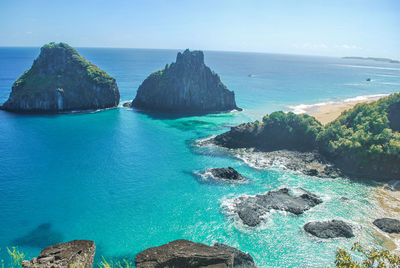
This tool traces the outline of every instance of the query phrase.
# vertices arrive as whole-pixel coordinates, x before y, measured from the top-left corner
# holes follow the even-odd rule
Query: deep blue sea
[[[372,246],[380,246],[383,242],[376,237],[370,222],[380,212],[373,197],[374,187],[345,179],[323,179],[306,176],[287,171],[278,166],[267,169],[258,169],[235,157],[234,153],[211,147],[205,150],[194,145],[196,140],[226,131],[232,125],[257,119],[275,110],[289,111],[291,106],[342,100],[359,96],[400,92],[400,64],[394,64],[336,58],[286,55],[205,51],[205,62],[218,74],[225,85],[236,93],[236,103],[245,111],[202,116],[175,118],[144,114],[123,107],[98,112],[51,115],[19,115],[0,111],[0,259],[6,258],[5,248],[16,245],[30,258],[36,256],[48,244],[78,239],[93,239],[97,244],[96,258],[103,256],[110,259],[131,258],[144,249],[182,238],[205,243],[222,242],[250,253],[260,267],[319,267],[332,264],[337,247],[349,248],[356,240]],[[174,61],[177,51],[170,50],[77,48],[80,54],[116,78],[121,94],[121,101],[133,99],[140,84],[149,74]],[[299,216],[288,213],[274,212],[267,215],[264,223],[256,228],[245,227],[230,212],[230,200],[240,195],[250,195],[278,189],[283,187],[302,187],[322,197],[323,203]],[[39,53],[39,48],[0,48],[0,103],[7,100],[12,84],[30,66]],[[302,227],[307,221],[341,218],[354,224],[356,237],[352,239],[317,239],[305,233]],[[232,166],[249,178],[251,183],[233,185],[208,183],[193,176],[193,172],[212,167]],[[348,202],[339,201],[342,196],[350,198]]]

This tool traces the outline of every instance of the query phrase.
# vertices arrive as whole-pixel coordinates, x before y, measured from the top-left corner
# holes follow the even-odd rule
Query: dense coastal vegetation
[[[246,123],[233,128],[229,131],[214,138],[216,143],[229,148],[254,147],[263,151],[269,151],[282,149],[303,150],[317,150],[333,162],[347,174],[351,176],[387,180],[396,178],[400,173],[400,133],[398,132],[399,118],[400,92],[371,103],[363,103],[356,105],[353,109],[346,111],[337,119],[325,126],[312,117],[304,114],[298,115],[291,113],[275,112],[263,118],[262,122]]]

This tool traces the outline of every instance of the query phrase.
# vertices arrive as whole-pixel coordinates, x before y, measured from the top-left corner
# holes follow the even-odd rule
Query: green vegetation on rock
[[[26,112],[39,111],[37,112],[72,110],[95,109],[113,107],[117,106],[119,102],[119,92],[115,79],[79,55],[77,51],[70,46],[64,43],[50,43],[43,46],[39,56],[34,62],[31,68],[23,73],[14,83],[12,87],[12,91],[8,100],[3,106],[4,109],[19,112]]]
[[[385,162],[400,161],[400,133],[391,129],[388,117],[388,108],[395,103],[400,103],[400,94],[394,94],[390,96],[371,103],[363,103],[356,105],[353,109],[343,112],[341,116],[326,126],[322,132],[317,136],[322,150],[335,157],[349,157],[349,155],[353,157],[357,165],[367,165],[373,161]]]

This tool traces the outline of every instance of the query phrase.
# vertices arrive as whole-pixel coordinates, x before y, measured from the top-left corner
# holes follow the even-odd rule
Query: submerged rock
[[[289,192],[288,188],[283,188],[277,191],[270,191],[266,193],[253,196],[243,196],[239,197],[234,200],[235,206],[234,210],[245,225],[252,226],[256,226],[261,223],[263,215],[273,209],[290,212],[296,215],[302,214],[305,211],[323,202],[320,198],[306,190],[299,188],[298,190],[302,192],[300,196],[295,196]]]
[[[225,250],[226,251],[233,253],[234,259],[234,263],[233,267],[236,268],[253,268],[257,267],[255,264],[254,260],[250,254],[246,253],[235,248],[224,244],[222,243],[216,243],[211,246],[213,247]]]
[[[94,65],[90,63],[78,54],[76,50],[64,43],[50,43],[43,46],[39,56],[34,62],[31,68],[14,82],[11,93],[8,100],[3,104],[2,109],[14,112],[39,112],[50,113],[75,110],[93,110],[114,107],[118,106],[120,95],[115,79]]]
[[[376,226],[383,231],[389,233],[400,233],[400,221],[396,219],[386,218],[379,218],[381,219],[377,219],[372,223]]]
[[[139,253],[135,258],[135,264],[137,268],[169,267],[182,268],[198,267],[229,268],[233,267],[233,262],[234,258],[232,253],[225,250],[205,245],[200,243],[196,243],[184,239],[180,240],[176,240],[158,247],[149,248]]]
[[[34,258],[30,261],[22,261],[22,267],[27,268],[37,268],[60,267],[76,267],[89,268],[93,267],[93,261],[95,253],[95,245],[93,241],[85,240],[75,240],[70,242],[54,245],[46,248],[42,250],[37,258]]]
[[[343,221],[339,220],[329,220],[331,221],[317,222],[310,222],[304,225],[304,230],[309,233],[320,238],[327,238],[344,237],[349,238],[354,237],[353,231],[351,225]]]
[[[176,62],[166,66],[164,69],[153,73],[147,78],[143,82],[138,89],[137,94],[131,105],[137,108],[150,111],[165,112],[196,113],[204,113],[233,110],[233,109],[242,110],[236,106],[234,92],[227,89],[225,85],[221,82],[219,76],[213,72],[204,63],[204,56],[202,51],[190,51],[187,49],[182,53],[178,52]]]
[[[239,173],[233,168],[231,167],[227,167],[229,168],[213,168],[209,170],[214,177],[225,180],[232,181],[241,181],[247,179]]]

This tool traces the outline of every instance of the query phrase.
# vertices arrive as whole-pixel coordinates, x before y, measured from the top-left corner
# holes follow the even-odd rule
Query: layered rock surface
[[[76,267],[89,268],[93,267],[93,261],[95,253],[95,245],[93,241],[85,240],[74,240],[69,242],[55,245],[46,248],[42,250],[37,258],[34,258],[30,261],[22,261],[22,267],[26,268],[30,268],[69,267]]]
[[[225,250],[226,251],[233,253],[234,259],[234,268],[253,268],[257,267],[255,264],[254,260],[251,255],[228,245],[221,243],[216,243],[211,246],[213,247]]]
[[[343,221],[339,220],[329,220],[331,221],[315,222],[310,222],[304,225],[304,230],[311,234],[320,238],[331,238],[342,237],[349,238],[354,237],[353,231],[351,225]]]
[[[3,104],[2,109],[15,112],[39,112],[50,113],[75,110],[91,110],[115,107],[119,104],[120,95],[115,79],[94,65],[90,63],[78,54],[76,50],[64,43],[49,43],[41,48],[40,55],[34,62],[31,68],[14,82],[11,93],[8,100]]]
[[[153,268],[164,267],[187,268],[203,267],[216,268],[233,268],[234,257],[232,253],[225,250],[205,245],[200,243],[196,243],[183,239],[181,240],[176,240],[161,246],[149,248],[138,254],[135,258],[135,263],[137,268]]]
[[[221,81],[218,75],[210,70],[204,63],[204,56],[202,51],[192,51],[186,50],[182,53],[178,52],[176,62],[166,66],[163,70],[155,72],[145,79],[138,89],[137,94],[131,105],[134,107],[144,110],[162,112],[197,113],[204,113],[233,110],[233,109],[242,110],[236,105],[234,92],[229,90]]]
[[[306,190],[299,188],[298,190],[302,193],[298,196],[297,196],[289,192],[288,188],[283,188],[277,191],[270,191],[266,193],[253,196],[243,196],[239,197],[234,200],[235,205],[234,211],[244,223],[246,225],[253,227],[261,223],[264,214],[273,209],[290,212],[296,215],[302,214],[305,211],[323,202],[320,198]]]

